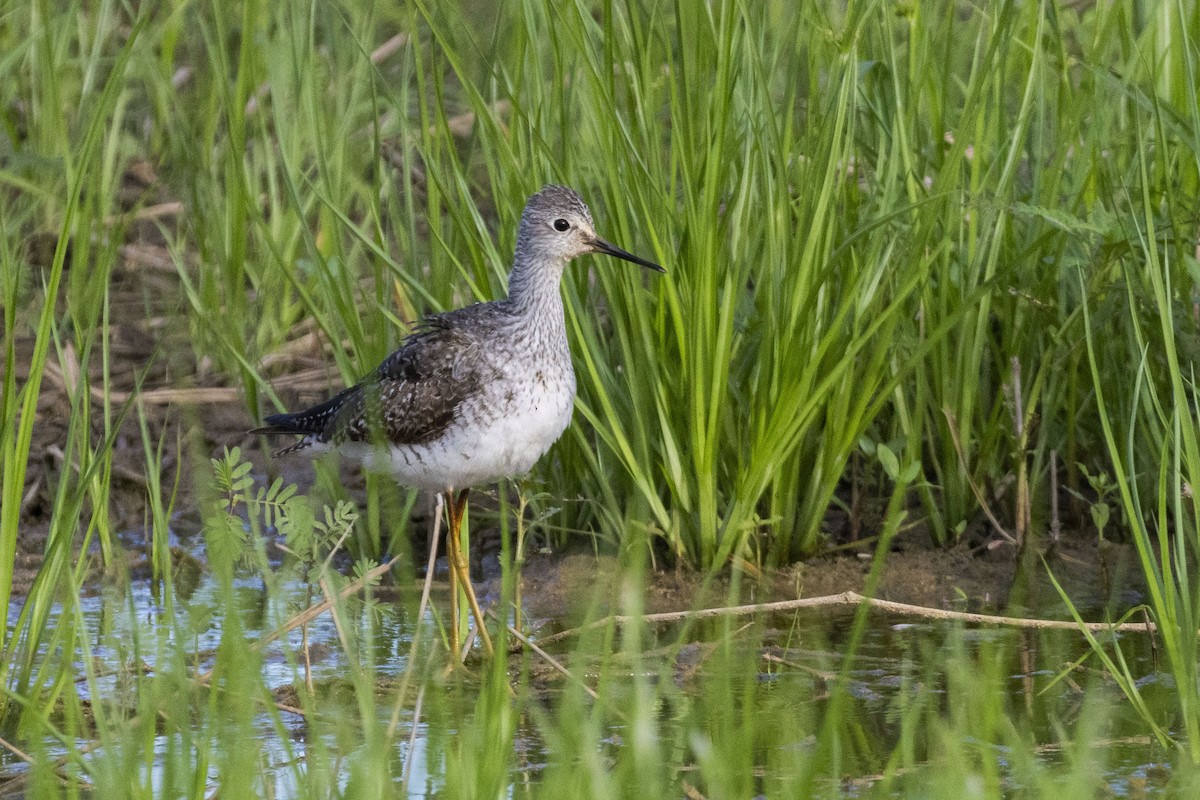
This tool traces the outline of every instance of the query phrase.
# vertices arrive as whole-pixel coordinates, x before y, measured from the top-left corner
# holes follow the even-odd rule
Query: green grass
[[[101,796],[191,796],[257,794],[282,770],[297,796],[373,796],[414,774],[401,756],[418,695],[427,713],[423,771],[442,794],[681,795],[685,780],[704,795],[836,796],[842,776],[880,775],[863,794],[940,797],[967,793],[1089,796],[1109,751],[1087,745],[1115,730],[1153,737],[1175,771],[1166,792],[1186,797],[1200,756],[1196,590],[1198,443],[1196,198],[1200,192],[1200,111],[1196,105],[1197,7],[1181,2],[1074,4],[851,3],[834,9],[780,2],[503,4],[95,3],[37,1],[0,5],[0,291],[4,335],[0,406],[0,609],[4,609],[1,735],[33,750],[32,797],[61,789],[48,763],[63,754],[72,794],[88,780]],[[466,684],[440,682],[431,645],[396,688],[378,678],[390,637],[370,608],[348,600],[335,650],[348,666],[339,686],[300,697],[319,719],[299,756],[245,632],[270,627],[236,587],[257,578],[266,605],[297,603],[289,577],[313,586],[328,540],[306,541],[307,568],[277,576],[260,534],[223,518],[198,412],[157,410],[119,393],[120,323],[142,322],[159,341],[136,389],[219,384],[243,393],[247,426],[284,403],[279,354],[308,331],[343,381],[355,380],[393,348],[420,314],[501,295],[523,200],[547,180],[576,186],[590,202],[601,234],[668,267],[662,279],[599,260],[574,266],[563,286],[580,389],[574,425],[520,491],[537,535],[558,546],[588,534],[627,564],[631,613],[645,565],[677,562],[712,571],[780,566],[824,548],[830,508],[886,534],[912,524],[951,544],[988,511],[1033,554],[1046,545],[1056,478],[1067,525],[1105,517],[1135,544],[1172,689],[1146,685],[1126,641],[1089,644],[1120,692],[1070,709],[1048,700],[1040,718],[1024,719],[1001,691],[1016,645],[1007,639],[976,651],[955,632],[907,660],[906,686],[887,713],[864,723],[839,696],[800,706],[753,681],[762,631],[714,630],[715,653],[694,685],[681,688],[648,630],[583,640],[572,658],[591,666],[604,703],[568,685],[548,698],[490,666]],[[118,576],[107,589],[114,612],[97,632],[80,597],[126,563],[111,509],[121,498],[115,451],[130,440],[146,468],[145,536],[159,618],[147,626]],[[374,479],[342,546],[359,565],[406,549],[411,498]],[[39,490],[45,562],[18,611],[11,592],[33,465],[54,462]],[[214,543],[203,603],[169,549],[176,513],[200,510]],[[327,470],[310,498],[294,498],[331,532],[351,517],[321,515],[346,495]],[[125,244],[161,244],[175,271],[147,278]],[[526,789],[512,747],[532,739],[548,756]],[[121,703],[100,672],[147,659],[154,671],[128,674]],[[51,413],[66,416],[55,456],[38,437]],[[184,210],[138,221],[131,212],[163,201]],[[220,645],[207,657],[199,643],[219,619]],[[981,697],[978,718],[955,713],[956,701]],[[155,175],[149,189],[131,184],[132,166]],[[827,669],[853,668],[854,642]],[[216,691],[193,681],[207,658]]]

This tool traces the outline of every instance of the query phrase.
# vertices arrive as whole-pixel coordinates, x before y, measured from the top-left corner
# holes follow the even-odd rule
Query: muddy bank
[[[1053,549],[1025,558],[1021,570],[1013,548],[970,548],[963,543],[946,549],[933,546],[925,536],[902,540],[887,554],[875,597],[942,609],[1009,612],[1051,618],[1069,618],[1069,612],[1048,577],[1052,572],[1076,606],[1099,618],[1105,608],[1124,610],[1142,601],[1142,581],[1132,546],[1098,545],[1094,537],[1066,537]],[[729,576],[711,577],[685,569],[650,572],[639,601],[646,614],[739,603],[754,603],[866,591],[873,554],[864,552],[817,557],[755,578],[743,577],[738,598],[731,596]],[[589,614],[622,613],[629,608],[622,567],[614,556],[585,553],[535,554],[522,569],[522,605],[530,618],[570,624]],[[482,589],[497,595],[499,578],[492,575]]]

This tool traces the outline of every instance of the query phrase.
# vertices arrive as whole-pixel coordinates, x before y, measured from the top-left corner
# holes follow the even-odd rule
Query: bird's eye
[[[556,230],[560,232],[565,232],[570,228],[570,224],[567,220],[562,218],[559,218],[554,221],[553,225]]]

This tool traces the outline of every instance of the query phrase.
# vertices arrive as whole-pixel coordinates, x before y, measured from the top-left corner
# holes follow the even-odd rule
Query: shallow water
[[[853,797],[910,797],[901,783],[892,791],[881,780],[890,753],[904,746],[904,719],[971,714],[972,691],[996,693],[980,707],[1001,708],[1032,742],[1034,767],[1056,768],[1069,751],[1059,743],[1064,725],[1087,713],[1087,700],[1106,695],[1111,711],[1095,746],[1103,750],[1101,782],[1112,797],[1168,797],[1169,756],[1147,736],[1113,684],[1085,671],[1054,683],[1064,666],[1087,652],[1086,644],[1075,633],[958,627],[873,614],[845,674],[846,704],[841,725],[857,745],[844,755],[843,778],[818,782],[824,793]],[[690,742],[715,685],[720,703],[748,703],[766,719],[787,721],[777,741],[754,742],[755,790],[771,796],[787,792],[788,764],[799,764],[819,746],[816,737],[851,647],[852,611],[821,611],[751,621],[742,619],[708,621],[690,628],[682,642],[683,625],[659,626],[637,657],[626,661],[594,646],[574,654],[572,644],[560,643],[551,650],[588,683],[602,682],[603,698],[617,706],[635,703],[648,686],[657,705],[652,716],[661,742]],[[484,683],[478,678],[426,679],[425,706],[414,728],[413,691],[400,709],[394,708],[395,687],[404,679],[412,638],[419,624],[426,645],[438,637],[433,615],[412,620],[413,602],[377,602],[344,617],[341,632],[327,613],[306,627],[312,679],[325,708],[352,716],[354,673],[374,683],[380,725],[397,718],[392,774],[406,774],[409,798],[447,794],[447,742],[471,728]],[[186,599],[175,599],[173,621],[144,581],[79,599],[79,608],[94,665],[92,681],[79,661],[77,691],[84,701],[137,708],[138,684],[127,668],[142,662],[149,675],[184,651],[195,676],[211,668],[226,627],[217,583],[206,576]],[[527,654],[509,659],[509,674],[524,690],[512,737],[507,794],[524,797],[560,761],[536,717],[558,706],[569,686],[541,660]],[[271,797],[297,796],[297,775],[307,757],[354,756],[338,726],[321,729],[299,715],[262,707],[256,722]],[[258,578],[235,579],[238,619],[248,640],[264,635],[309,601],[307,586],[294,581],[271,593]],[[283,696],[290,686],[304,689],[303,634],[297,628],[263,649],[261,671],[267,688]],[[1168,676],[1158,673],[1144,637],[1128,636],[1124,652],[1150,703],[1174,703]],[[1009,746],[975,742],[983,759],[993,758],[1007,785],[1018,791],[1031,766],[1014,766]],[[599,749],[614,762],[635,733],[614,716],[599,738]],[[26,765],[7,751],[0,755],[0,769],[6,777],[22,773]],[[42,755],[58,757],[68,750],[49,737],[43,742]],[[159,754],[181,746],[164,735],[154,741]],[[346,658],[345,635],[352,635],[358,660]],[[85,756],[90,761],[106,757],[100,747]],[[916,761],[936,760],[935,747]],[[734,655],[717,644],[731,641]],[[343,762],[329,768],[348,772]],[[13,607],[10,626],[21,609]],[[91,746],[81,737],[75,747]]]

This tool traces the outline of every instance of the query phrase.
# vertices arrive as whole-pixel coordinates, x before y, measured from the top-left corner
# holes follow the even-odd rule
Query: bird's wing
[[[478,358],[480,337],[451,324],[442,315],[427,318],[421,330],[411,336],[360,383],[344,390],[331,399],[304,411],[267,417],[268,431],[308,434],[300,447],[314,442],[369,441],[412,445],[427,442],[440,436],[455,419],[463,401],[474,395],[495,372]]]

